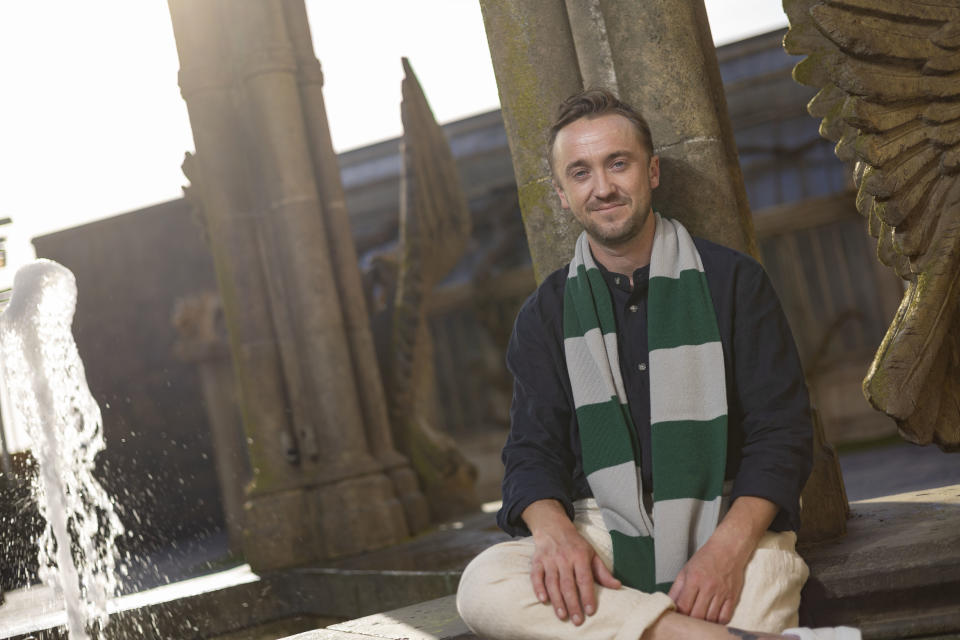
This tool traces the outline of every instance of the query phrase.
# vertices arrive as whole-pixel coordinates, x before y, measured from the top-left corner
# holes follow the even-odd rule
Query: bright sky
[[[9,268],[0,272],[0,287],[9,281],[17,264],[33,257],[31,237],[179,197],[185,180],[179,168],[185,151],[194,149],[189,122],[177,83],[178,59],[165,0],[19,0],[0,4],[0,50],[4,95],[0,105],[0,217],[13,217],[14,224],[0,229],[8,240]],[[440,123],[498,108],[498,98],[478,0],[365,0],[361,2],[306,0],[316,51],[325,72],[325,96],[334,144],[339,152],[400,134],[401,55],[409,57]],[[787,25],[779,0],[705,0],[716,44],[722,44]]]

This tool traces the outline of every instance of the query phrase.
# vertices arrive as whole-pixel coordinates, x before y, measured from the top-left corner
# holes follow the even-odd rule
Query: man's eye
[[[579,170],[574,172],[572,177],[576,179],[580,179],[585,177],[588,173],[584,170]]]
[[[626,162],[622,160],[616,160],[612,165],[613,168],[617,168],[618,169],[623,168],[626,166]]]

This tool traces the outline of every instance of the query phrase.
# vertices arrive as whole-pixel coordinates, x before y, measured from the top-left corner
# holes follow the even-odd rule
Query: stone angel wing
[[[864,392],[871,404],[896,419],[902,436],[921,445],[933,442],[945,449],[960,448],[960,167],[960,0],[784,0],[783,5],[791,26],[783,42],[788,53],[808,56],[794,67],[794,80],[821,89],[807,107],[812,116],[822,118],[821,135],[836,142],[836,155],[854,167],[858,211],[868,219],[870,232],[878,241],[878,257],[908,283],[903,300],[863,383]]]
[[[391,381],[388,386],[390,414],[398,446],[410,458],[435,520],[467,512],[479,505],[474,489],[476,471],[439,423],[439,401],[434,363],[434,349],[428,315],[428,306],[433,289],[459,262],[470,239],[471,217],[453,154],[442,129],[436,121],[409,61],[402,58],[405,76],[402,86],[401,117],[404,129],[401,151],[403,159],[400,202],[400,255],[393,315]]]

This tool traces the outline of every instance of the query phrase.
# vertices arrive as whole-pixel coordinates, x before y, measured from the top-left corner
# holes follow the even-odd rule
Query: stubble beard
[[[605,225],[595,220],[591,216],[592,212],[588,211],[585,220],[582,225],[589,236],[600,245],[613,248],[622,246],[628,243],[640,234],[650,214],[650,202],[641,203],[641,207],[633,211],[629,217],[618,226],[613,228],[605,228]]]

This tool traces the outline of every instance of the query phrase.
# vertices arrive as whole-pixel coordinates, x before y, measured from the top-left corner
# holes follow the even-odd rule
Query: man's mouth
[[[590,212],[601,212],[613,209],[624,205],[627,203],[618,201],[618,202],[603,203],[594,206],[590,208]]]

